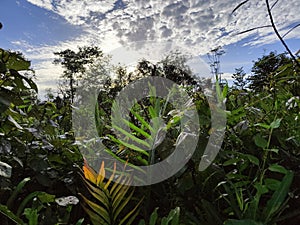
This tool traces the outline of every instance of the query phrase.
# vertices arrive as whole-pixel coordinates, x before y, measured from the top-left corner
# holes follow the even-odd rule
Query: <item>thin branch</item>
[[[292,28],[286,33],[281,37],[283,38],[291,32],[291,31],[300,26],[300,23],[296,25]]]
[[[267,9],[271,24],[275,33],[281,42],[284,46],[291,57],[299,68],[300,68],[300,64],[291,51],[279,33],[274,22],[273,17],[271,11],[270,5],[269,4],[269,0],[266,0]]]
[[[243,5],[249,1],[250,0],[246,0],[244,1],[234,8],[234,9],[231,13],[231,15],[238,9]]]
[[[273,9],[278,2],[280,0],[278,0],[274,3],[273,4],[271,7],[271,11]]]
[[[273,27],[270,25],[263,25],[265,26],[261,26],[249,29],[241,32],[237,33],[237,35],[243,34],[257,29],[264,28]]]

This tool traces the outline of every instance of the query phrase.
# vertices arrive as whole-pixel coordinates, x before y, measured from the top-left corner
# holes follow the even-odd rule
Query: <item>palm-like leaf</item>
[[[149,165],[153,160],[154,150],[158,143],[158,135],[163,136],[161,131],[166,128],[162,126],[162,121],[156,118],[162,117],[163,112],[161,112],[162,108],[166,108],[161,106],[161,100],[153,97],[150,100],[150,105],[146,106],[142,103],[138,103],[137,109],[132,108],[130,112],[134,118],[135,122],[128,119],[122,118],[122,113],[117,104],[113,104],[113,111],[115,112],[116,118],[112,122],[111,128],[117,133],[119,134],[119,138],[117,138],[112,135],[108,135],[112,141],[118,144],[118,145],[126,147],[116,153],[119,154],[124,152],[122,151],[129,150],[133,153],[135,160],[137,160],[143,165]],[[140,112],[138,107],[143,108],[142,113]],[[132,130],[125,130],[124,127],[130,128]],[[145,114],[149,116],[149,118],[145,118]],[[149,154],[149,150],[152,150],[152,154]],[[153,95],[155,96],[155,92]]]
[[[134,193],[134,189],[130,185],[132,181],[132,178],[125,175],[126,174],[121,173],[115,183],[112,183],[113,178],[115,177],[116,169],[116,164],[114,164],[114,169],[109,179],[105,179],[105,173],[104,162],[102,162],[99,172],[97,173],[88,165],[86,161],[83,168],[85,185],[86,185],[87,189],[93,198],[93,200],[88,199],[87,197],[81,194],[82,198],[85,203],[83,207],[86,212],[90,217],[92,223],[96,225],[100,224],[107,225],[113,225],[117,224],[120,225],[124,224],[129,225],[133,222],[136,216],[138,215],[139,207],[143,199],[140,200],[136,206],[124,215],[125,211]],[[121,217],[123,214],[123,218]]]

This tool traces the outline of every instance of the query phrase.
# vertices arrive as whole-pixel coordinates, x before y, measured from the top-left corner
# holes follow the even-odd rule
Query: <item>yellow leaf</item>
[[[113,179],[115,175],[116,169],[116,162],[114,162],[114,167],[113,172],[109,179],[104,187],[104,189],[107,189]]]
[[[97,185],[99,186],[103,181],[105,177],[105,174],[104,161],[102,161],[101,167],[100,167],[97,179]]]
[[[97,176],[95,172],[88,164],[86,160],[84,160],[84,164],[83,169],[85,178],[92,182],[92,183],[96,183],[96,176]]]

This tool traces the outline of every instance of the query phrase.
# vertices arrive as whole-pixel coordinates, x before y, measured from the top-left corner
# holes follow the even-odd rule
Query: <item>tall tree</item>
[[[77,80],[82,77],[82,76],[86,70],[86,66],[92,64],[98,58],[103,56],[103,52],[97,47],[79,47],[78,51],[76,52],[72,50],[68,49],[60,52],[54,52],[55,56],[56,55],[60,57],[54,60],[54,64],[60,64],[65,69],[62,76],[63,80],[61,84],[60,84],[65,90],[64,96],[72,101],[70,102],[73,103],[75,97],[76,87],[78,83]]]
[[[247,79],[250,83],[249,88],[255,91],[271,90],[274,87],[275,83],[275,78],[274,76],[278,68],[289,63],[291,63],[291,59],[284,54],[278,54],[275,52],[271,52],[267,55],[265,55],[261,58],[260,58],[256,61],[255,61],[251,71],[253,74]]]
[[[248,82],[247,78],[246,80],[245,78],[246,74],[244,70],[243,71],[243,67],[239,67],[241,68],[237,68],[236,67],[235,72],[232,76],[234,80],[233,82],[234,86],[238,89],[243,90]]]

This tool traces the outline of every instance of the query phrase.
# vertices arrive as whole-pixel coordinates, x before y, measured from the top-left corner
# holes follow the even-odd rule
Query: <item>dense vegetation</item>
[[[55,62],[63,65],[65,69],[63,82],[60,86],[61,95],[48,94],[48,101],[40,101],[37,97],[37,87],[34,81],[34,74],[30,69],[30,62],[24,59],[23,54],[0,49],[0,125],[0,224],[140,224],[213,224],[297,224],[300,220],[299,184],[300,142],[300,97],[299,69],[293,60],[286,55],[273,52],[260,58],[254,63],[251,76],[246,78],[242,68],[236,69],[234,86],[229,88],[225,82],[217,93],[226,104],[227,122],[224,141],[220,152],[212,164],[204,171],[198,171],[199,162],[211,133],[210,108],[199,81],[192,73],[182,55],[175,53],[155,64],[143,60],[139,62],[134,72],[127,72],[125,67],[111,65],[108,57],[95,47],[85,47],[76,52],[68,50],[55,54],[59,57]],[[179,126],[182,115],[163,99],[150,97],[135,103],[128,122],[132,133],[121,132],[125,139],[120,140],[113,134],[121,128],[110,120],[114,99],[122,88],[138,79],[149,76],[165,77],[178,84],[188,92],[197,107],[201,132],[195,153],[186,165],[174,176],[162,182],[144,187],[130,187],[133,177],[126,176],[126,170],[137,165],[149,165],[165,159],[177,144],[176,139],[181,131]],[[76,141],[72,123],[72,105],[91,103],[84,101],[85,94],[93,90],[96,85],[99,90],[96,111],[89,111],[82,107],[79,113],[93,119],[95,113],[98,135],[108,148],[109,152],[126,165],[124,169],[116,168],[108,171],[105,163],[101,162],[101,150],[97,157],[100,163],[93,164],[94,151],[97,146],[90,138],[87,127]],[[151,120],[158,116],[165,118],[167,125],[165,140],[155,147],[155,154],[148,154],[141,146],[146,145],[145,140],[160,131]],[[92,154],[85,153],[84,158],[81,151],[83,144]],[[140,144],[128,144],[130,139]],[[118,173],[117,183],[113,180]],[[150,88],[149,93],[156,91]],[[97,165],[97,171],[92,170]]]

